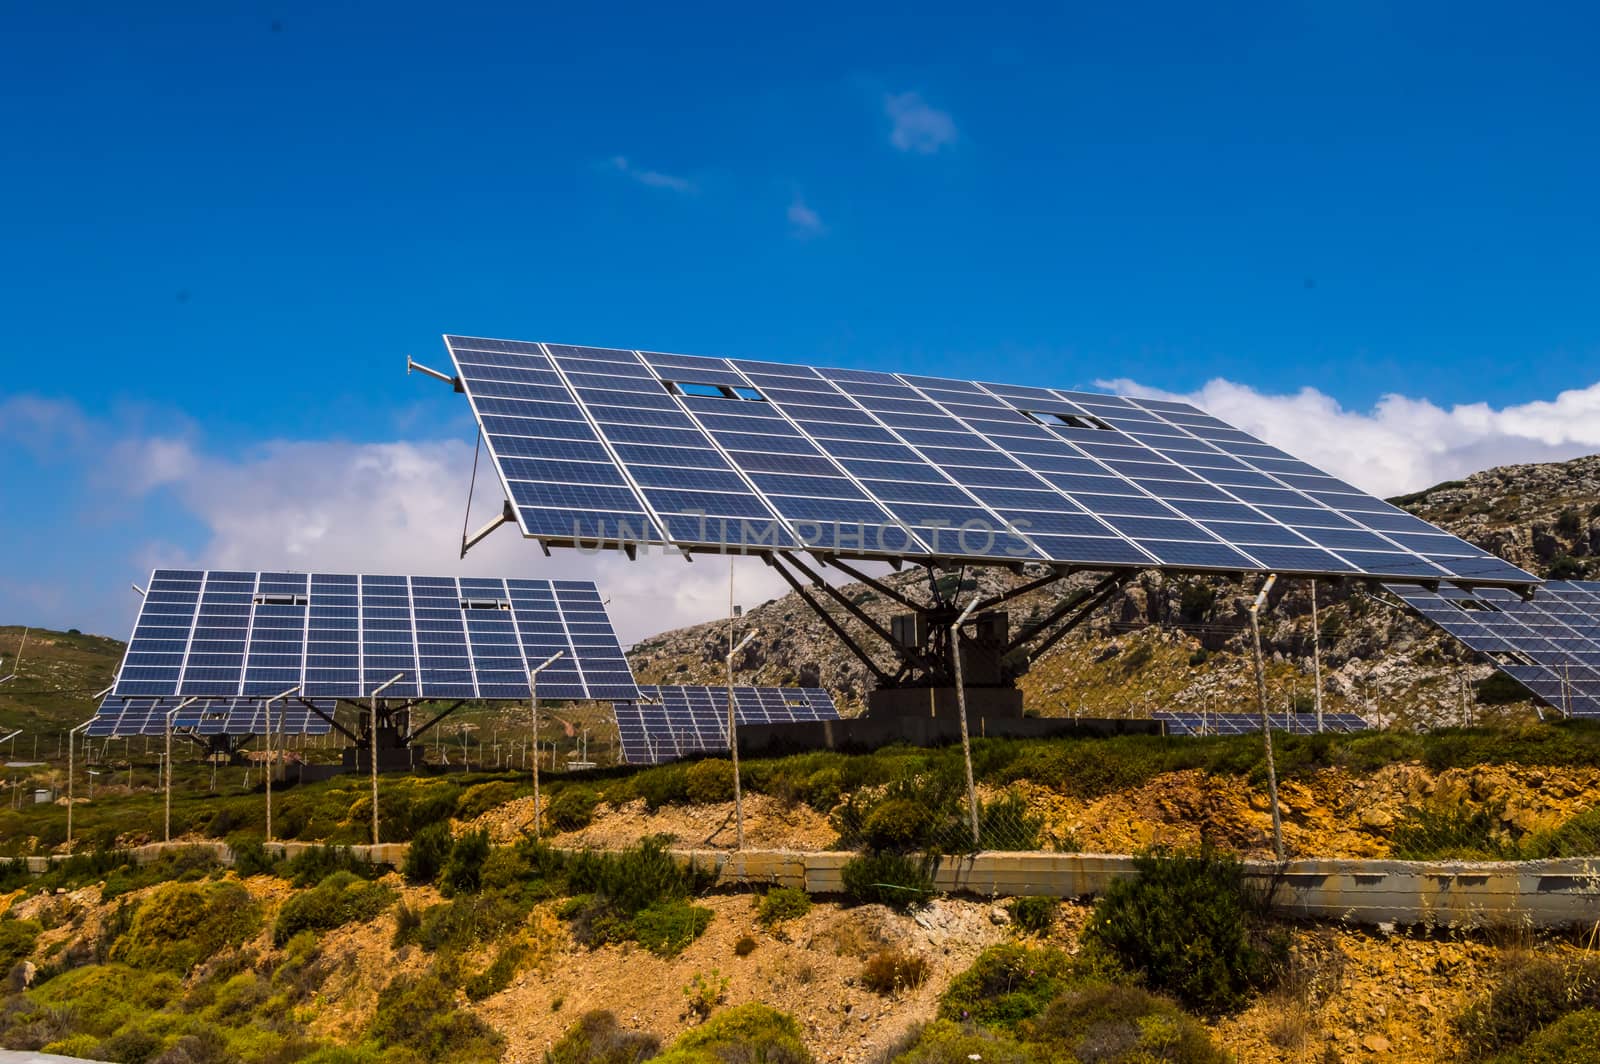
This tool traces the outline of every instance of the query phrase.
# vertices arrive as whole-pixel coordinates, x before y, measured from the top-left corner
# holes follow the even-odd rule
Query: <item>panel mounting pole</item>
[[[540,838],[542,829],[542,808],[540,788],[538,727],[539,721],[537,686],[537,677],[540,672],[553,664],[564,655],[565,651],[558,651],[540,664],[532,668],[529,673],[530,703],[533,730],[532,739],[534,754],[532,766],[535,804],[534,815],[534,838]]]
[[[1276,580],[1276,574],[1269,574],[1249,609],[1252,630],[1255,670],[1262,723],[1272,817],[1274,851],[1278,861],[1285,859],[1269,710],[1259,623],[1259,612]]]
[[[75,764],[74,743],[76,734],[87,728],[91,721],[86,721],[68,732],[68,751],[69,755],[68,778],[67,826],[65,844],[67,857],[72,855],[73,837],[74,788]]]
[[[377,847],[380,841],[379,834],[379,804],[377,760],[378,756],[378,696],[389,687],[403,679],[405,675],[402,671],[379,685],[371,692],[369,712],[368,744],[372,813],[372,846]]]
[[[453,377],[419,363],[407,355],[407,370],[408,376],[413,370],[451,385],[454,390],[459,393],[465,390],[459,377]]]
[[[300,686],[296,685],[266,700],[264,707],[264,724],[267,756],[265,768],[265,805],[266,809],[265,832],[265,842],[273,842],[272,829],[272,769],[273,755],[271,710],[274,702],[284,700],[300,691]]]
[[[736,829],[736,850],[743,851],[744,838],[737,730],[737,718],[733,679],[733,665],[735,656],[759,634],[759,629],[753,629],[735,646],[731,647],[726,660],[727,693],[728,701],[728,735],[733,769]]]
[[[963,673],[961,662],[960,628],[979,603],[974,598],[950,626],[953,665],[969,807],[971,832],[975,851],[981,849],[979,815],[972,762]]]
[[[172,763],[172,739],[175,715],[198,699],[194,697],[190,697],[183,700],[165,714],[164,832],[163,841],[170,842],[172,783],[173,768]]]
[[[464,558],[467,552],[504,524],[514,523],[516,519],[515,513],[509,500],[505,500],[503,504],[502,512],[477,531],[468,536],[463,537],[459,557]]]

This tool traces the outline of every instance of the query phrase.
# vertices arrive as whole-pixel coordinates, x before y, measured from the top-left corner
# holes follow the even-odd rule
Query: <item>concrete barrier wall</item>
[[[1556,927],[1600,922],[1600,857],[1523,862],[1431,862],[1337,859],[1292,860],[1285,863],[1246,862],[1246,876],[1269,896],[1272,908],[1284,916],[1335,920],[1361,926],[1414,925],[1457,927],[1517,926]],[[1134,858],[1124,855],[995,852],[940,859],[932,874],[938,891],[983,896],[1037,896],[1087,898],[1102,894],[1114,880],[1134,875]],[[789,885],[817,895],[843,892],[842,870],[855,852],[723,851],[685,849],[674,851],[679,858],[714,873],[721,887]],[[232,864],[233,852],[221,842],[181,843],[153,843],[128,851],[137,863],[153,861],[168,849],[206,848],[225,864]],[[348,847],[356,857],[398,867],[404,862],[407,843]],[[298,842],[267,843],[267,852],[292,858],[317,844]],[[25,858],[29,870],[38,875],[63,856]]]

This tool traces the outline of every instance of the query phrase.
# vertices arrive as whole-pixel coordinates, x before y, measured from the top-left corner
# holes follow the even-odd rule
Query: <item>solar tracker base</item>
[[[953,719],[957,716],[959,705],[954,687],[896,687],[871,691],[867,698],[867,717],[874,719],[898,719],[910,717],[941,717]],[[1023,717],[1023,693],[1016,687],[968,687],[964,688],[968,718],[1019,719]]]

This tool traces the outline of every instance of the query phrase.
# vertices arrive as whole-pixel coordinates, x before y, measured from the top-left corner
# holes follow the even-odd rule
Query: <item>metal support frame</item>
[[[844,628],[777,559],[772,553],[761,555],[767,564],[773,567],[791,587],[857,657],[883,686],[890,686],[894,680],[871,657],[867,652],[858,645]]]
[[[1080,570],[1076,568],[1069,568],[1062,570],[1054,570],[1049,574],[1007,591],[978,602],[975,608],[980,611],[987,610],[1043,588],[1068,577]]]
[[[1030,658],[1037,658],[1086,619],[1090,614],[1136,576],[1135,570],[1119,570],[1111,574],[1087,591],[1065,601],[1041,621],[1024,629],[1006,647],[1004,653],[1010,655],[1021,649],[1045,631],[1065,618],[1065,622],[1031,651]]]
[[[458,710],[465,704],[466,700],[458,700],[449,707],[419,727],[410,729],[403,738],[406,745],[410,744],[423,733],[448,717]]]
[[[893,645],[894,640],[891,632],[874,619],[846,596],[807,567],[795,557],[791,555],[788,559],[789,563],[811,580],[813,586],[820,588],[842,607],[881,639]],[[905,655],[911,664],[924,669],[931,669],[933,664],[927,657],[919,652],[909,652]]]
[[[813,552],[813,556],[817,558],[820,563],[832,566],[878,593],[913,611],[921,611],[924,607],[883,582],[869,576],[834,556]]]
[[[464,558],[469,550],[485,539],[496,530],[506,524],[516,522],[516,515],[510,500],[503,500],[502,510],[497,516],[469,536],[464,536],[462,542],[460,550],[460,557]]]
[[[737,645],[731,647],[726,659],[726,672],[728,707],[728,736],[733,770],[736,830],[736,849],[742,851],[744,844],[744,835],[737,727],[737,718],[733,678],[733,663],[737,654],[759,634],[759,628],[751,630]]]

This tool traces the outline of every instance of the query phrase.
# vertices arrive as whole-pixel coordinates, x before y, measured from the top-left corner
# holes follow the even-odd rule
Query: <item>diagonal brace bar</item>
[[[298,699],[302,707],[326,722],[333,728],[355,743],[360,743],[359,737],[354,733],[336,720],[333,715],[324,712],[310,701],[303,699]]]
[[[460,700],[422,725],[409,731],[404,737],[404,742],[409,743],[424,732],[449,716],[465,704],[465,700]]]
[[[865,651],[858,646],[839,622],[828,613],[823,604],[815,599],[800,581],[793,576],[770,552],[762,555],[766,563],[776,569],[779,574],[791,587],[873,674],[880,684],[886,686],[890,684],[890,678]]]
[[[907,608],[916,612],[923,612],[925,608],[900,592],[852,567],[834,556],[822,556],[821,560],[890,599]]]
[[[1135,571],[1125,571],[1108,577],[1089,592],[1087,599],[1079,598],[1072,603],[1074,611],[1072,616],[1034,648],[1029,655],[1030,659],[1036,659],[1090,616],[1096,609],[1110,598],[1135,576]],[[1041,625],[1028,634],[1029,640],[1042,629]]]
[[[1052,570],[1049,574],[979,602],[975,608],[979,611],[988,610],[1059,581],[1073,574],[1077,569]]]
[[[810,580],[814,586],[821,589],[879,637],[892,646],[896,645],[891,632],[797,559],[791,555],[786,560]],[[914,661],[917,666],[925,669],[930,667],[929,661],[918,652],[905,649],[906,656]]]

